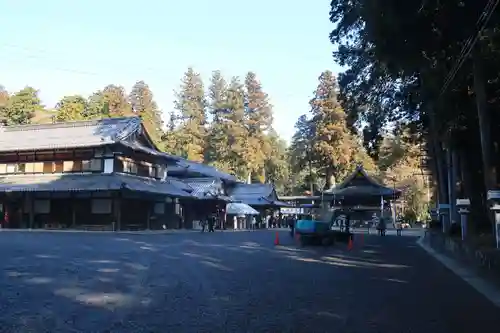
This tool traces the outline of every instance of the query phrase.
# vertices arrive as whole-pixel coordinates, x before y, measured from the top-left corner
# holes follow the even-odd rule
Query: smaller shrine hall
[[[347,177],[344,181],[334,188],[326,191],[323,194],[325,201],[329,201],[331,206],[338,212],[349,210],[351,213],[351,219],[363,221],[371,220],[375,215],[378,219],[380,216],[393,217],[394,213],[391,209],[391,203],[398,199],[402,192],[395,188],[386,187],[368,175],[360,164],[351,175]]]

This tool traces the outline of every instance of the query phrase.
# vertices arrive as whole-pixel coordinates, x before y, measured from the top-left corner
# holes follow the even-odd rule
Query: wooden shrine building
[[[324,201],[328,200],[333,208],[340,210],[350,210],[359,220],[366,220],[371,218],[375,213],[379,218],[383,213],[384,215],[390,214],[390,207],[389,203],[399,198],[401,191],[395,188],[391,188],[384,186],[368,175],[362,166],[358,166],[351,175],[347,177],[344,181],[334,188],[323,193]]]
[[[179,158],[158,151],[147,134],[138,116],[97,120],[49,124],[0,127],[0,206],[2,227],[13,228],[77,228],[105,230],[146,229],[161,228],[178,208],[179,198],[193,198],[187,189],[167,177],[167,166],[176,164]]]

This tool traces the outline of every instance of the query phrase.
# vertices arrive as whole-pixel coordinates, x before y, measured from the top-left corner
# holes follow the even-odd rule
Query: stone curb
[[[496,307],[500,308],[500,290],[494,285],[488,281],[480,277],[471,269],[463,265],[456,260],[449,257],[438,252],[424,242],[425,235],[423,235],[417,240],[417,244],[425,251],[458,276],[493,303]]]

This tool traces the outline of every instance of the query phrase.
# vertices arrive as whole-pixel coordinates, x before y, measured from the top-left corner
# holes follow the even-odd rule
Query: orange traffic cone
[[[349,251],[352,250],[353,246],[353,237],[349,237],[348,245],[347,248]]]
[[[276,232],[275,241],[274,240],[274,245],[278,245],[280,244],[279,241],[279,234],[280,233]]]

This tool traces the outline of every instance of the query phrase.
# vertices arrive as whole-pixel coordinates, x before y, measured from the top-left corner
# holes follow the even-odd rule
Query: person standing
[[[396,228],[397,236],[401,236],[402,234],[402,225],[401,221],[397,221],[396,224]]]
[[[215,216],[213,215],[209,218],[208,225],[208,232],[214,232],[214,226],[216,221],[215,220]]]

